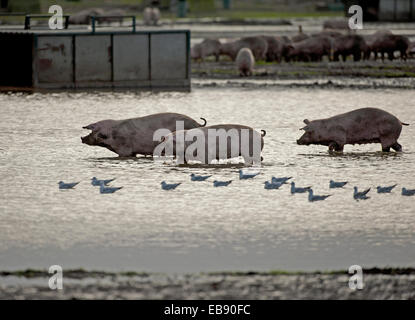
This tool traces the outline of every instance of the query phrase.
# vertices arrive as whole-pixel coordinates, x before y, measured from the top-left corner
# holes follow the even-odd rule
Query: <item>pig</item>
[[[291,39],[289,37],[285,36],[277,36],[276,39],[280,42],[281,46],[281,52],[280,57],[281,55],[281,60],[283,59],[286,61],[288,61],[287,54],[288,56],[289,47],[292,43]]]
[[[200,124],[193,119],[185,115],[174,113],[159,113],[142,117],[123,120],[104,120],[84,126],[83,129],[93,130],[90,134],[81,138],[82,143],[93,146],[99,146],[104,147],[116,153],[121,157],[132,157],[138,154],[145,155],[152,155],[155,147],[159,141],[153,141],[153,135],[156,130],[164,128],[172,132],[176,130],[176,121],[183,121],[184,125],[184,129],[191,129],[201,127],[206,125],[206,121],[203,117],[204,124]]]
[[[383,61],[385,52],[388,56],[388,59],[392,61],[394,58],[394,52],[399,50],[401,59],[406,61],[407,57],[407,53],[410,43],[408,37],[400,35],[396,35],[389,33],[385,33],[380,36],[376,37],[373,43],[373,50],[377,56],[377,53],[381,53],[382,59]]]
[[[378,39],[382,39],[385,35],[392,34],[390,31],[386,30],[379,30],[374,33],[369,35],[367,35],[363,36],[365,41],[367,45],[367,49],[364,53],[364,59],[369,61],[372,51],[374,54],[375,61],[377,58],[378,51],[377,49],[377,45],[375,45],[375,43]]]
[[[143,20],[145,25],[158,25],[160,18],[160,11],[158,8],[154,7],[146,7],[143,12]]]
[[[230,57],[232,61],[235,61],[237,55],[240,49],[245,48],[249,48],[252,52],[254,56],[256,61],[265,60],[268,47],[267,41],[261,37],[256,36],[246,37],[240,39],[236,41],[224,43],[221,46],[220,55],[226,55]]]
[[[330,60],[332,45],[333,41],[331,37],[323,36],[314,36],[288,46],[287,59],[288,60],[306,61],[304,62],[313,61],[321,61],[324,55],[327,55]]]
[[[354,61],[359,61],[362,59],[362,55],[367,51],[367,44],[362,36],[353,34],[344,35],[333,38],[333,57],[334,61],[339,61],[339,56],[342,56],[344,62],[349,55],[353,55]]]
[[[72,24],[90,24],[90,17],[93,16],[101,16],[105,14],[104,10],[100,8],[88,8],[90,9],[86,9],[82,10],[75,14],[70,16],[69,19],[69,23]]]
[[[229,159],[242,156],[246,164],[254,164],[262,161],[261,152],[264,145],[264,140],[263,138],[266,134],[265,130],[261,130],[261,133],[248,126],[235,124],[222,124],[194,129],[177,131],[163,137],[161,142],[155,151],[155,155],[163,154],[165,148],[165,154],[169,156],[175,156],[179,163],[188,163],[188,161],[199,161],[205,164],[209,164],[214,159]],[[200,142],[200,149],[195,148],[193,144]],[[168,152],[169,144],[172,148]]]
[[[384,152],[389,152],[391,147],[398,152],[402,151],[402,147],[397,141],[400,135],[402,129],[402,125],[409,125],[402,122],[391,114],[383,110],[375,108],[362,108],[329,118],[311,121],[307,119],[303,120],[306,126],[302,128],[305,132],[296,143],[300,145],[306,145],[315,144],[328,146],[330,151],[342,152],[345,144],[357,144],[380,143]]]
[[[204,61],[204,58],[209,56],[214,55],[216,59],[216,61],[220,61],[219,60],[221,45],[220,41],[216,39],[204,39],[201,43],[194,45],[191,49],[191,58],[195,60],[201,59],[199,60]]]
[[[281,62],[281,59],[283,55],[283,44],[277,37],[269,36],[262,36],[262,38],[266,41],[267,41],[268,46],[266,54],[266,62],[275,62],[273,61]]]
[[[98,18],[97,20],[102,23],[103,22],[109,23],[114,22],[118,22],[120,26],[121,25],[123,20],[122,16],[126,15],[126,11],[122,9],[114,9],[105,12],[105,16],[113,16],[110,18],[111,17],[106,17]]]
[[[253,73],[253,68],[255,64],[255,60],[251,50],[248,48],[242,48],[238,53],[237,57],[236,58],[236,64],[241,76],[251,76]]]

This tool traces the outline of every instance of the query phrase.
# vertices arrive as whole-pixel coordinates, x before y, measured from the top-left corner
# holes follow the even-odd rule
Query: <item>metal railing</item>
[[[131,28],[132,26],[132,32],[135,33],[136,31],[136,17],[133,15],[119,15],[115,16],[109,15],[102,15],[98,16],[90,16],[91,20],[91,23],[92,33],[95,33],[96,27],[96,22],[104,19],[117,20],[121,19],[122,20],[125,18],[130,18],[132,19],[132,23]]]
[[[50,18],[53,16],[49,15],[33,14],[29,14],[25,16],[25,21],[24,28],[25,30],[29,30],[31,27],[30,22],[32,18]],[[69,19],[70,15],[64,15],[61,17],[65,18],[64,29],[68,29],[69,23]]]

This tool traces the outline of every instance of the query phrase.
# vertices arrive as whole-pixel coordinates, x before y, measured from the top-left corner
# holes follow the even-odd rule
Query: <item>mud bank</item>
[[[298,62],[294,63],[270,63],[260,62],[256,64],[254,71],[254,75],[247,79],[309,79],[325,77],[371,78],[375,79],[384,78],[411,78],[415,77],[415,59],[411,59],[406,62],[398,61],[387,61],[383,62],[379,61],[357,62],[350,61],[342,62],[324,62],[302,63]],[[234,62],[228,61],[221,61],[217,62],[211,61],[207,61],[202,63],[192,62],[192,77],[198,79],[205,79],[209,78],[216,79],[231,79],[240,78]]]
[[[280,272],[258,273],[253,272],[243,273],[186,274],[182,275],[151,274],[130,272],[124,273],[88,272],[81,270],[76,270],[64,272],[64,289],[56,291],[49,289],[47,273],[38,271],[31,271],[4,273],[0,278],[0,299],[415,299],[415,271],[411,269],[370,269],[364,271],[363,282],[364,286],[362,290],[353,290],[349,288],[350,275],[344,272],[317,273],[294,273]]]

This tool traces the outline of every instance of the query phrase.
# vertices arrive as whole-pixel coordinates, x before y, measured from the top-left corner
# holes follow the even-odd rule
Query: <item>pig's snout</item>
[[[88,135],[83,137],[81,137],[81,139],[82,143],[90,145],[94,144],[93,143],[93,139],[91,138],[91,134]]]

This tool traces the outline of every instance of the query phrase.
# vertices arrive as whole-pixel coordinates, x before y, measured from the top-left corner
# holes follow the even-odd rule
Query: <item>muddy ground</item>
[[[415,78],[415,59],[404,61],[397,60],[391,61],[367,61],[355,62],[351,61],[341,62],[318,62],[268,63],[260,61],[256,65],[254,69],[254,75],[251,77],[241,78],[234,62],[221,57],[221,61],[217,62],[210,58],[203,62],[192,62],[192,79],[254,79],[271,79],[275,80],[288,79],[294,80],[299,79],[331,78],[335,77],[362,78],[373,78],[377,79],[384,78]]]
[[[363,282],[363,290],[352,290],[349,286],[350,275],[345,272],[317,273],[287,273],[281,272],[259,273],[225,273],[170,275],[163,274],[88,272],[81,270],[64,271],[63,290],[50,290],[48,284],[48,275],[44,272],[34,271],[14,272],[10,274],[3,272],[0,278],[0,299],[415,299],[415,271],[411,269],[373,269],[364,271]]]

